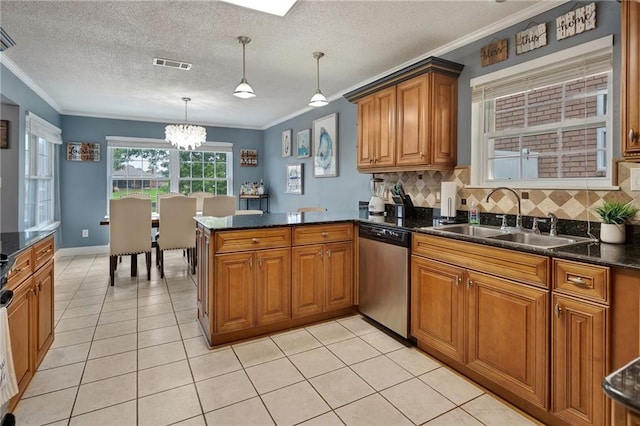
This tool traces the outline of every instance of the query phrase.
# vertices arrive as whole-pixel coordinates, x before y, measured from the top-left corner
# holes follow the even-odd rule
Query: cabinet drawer
[[[321,243],[343,241],[351,241],[353,238],[353,224],[349,222],[350,223],[343,223],[327,225],[314,225],[298,226],[293,228],[293,245],[300,245]]]
[[[609,303],[609,284],[610,268],[565,260],[553,259],[553,285],[554,291],[583,298],[590,299],[597,302]]]
[[[17,255],[8,277],[7,288],[13,290],[33,272],[33,265],[32,248],[30,247]]]
[[[526,283],[542,287],[549,288],[549,261],[548,257],[474,243],[460,241],[447,238],[418,233],[414,233],[412,240],[412,254],[486,273],[499,276],[506,279],[511,279],[521,283]]]
[[[34,256],[34,270],[37,270],[41,267],[51,259],[53,258],[54,252],[54,241],[53,237],[49,237],[38,243],[33,246]]]
[[[269,248],[289,247],[291,243],[291,232],[289,227],[280,227],[282,228],[261,229],[241,231],[224,231],[215,233],[215,252],[219,253],[241,251]]]

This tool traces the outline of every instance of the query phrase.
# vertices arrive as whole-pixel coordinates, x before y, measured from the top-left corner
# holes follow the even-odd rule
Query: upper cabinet
[[[344,95],[348,100],[358,104],[358,126],[357,167],[360,172],[376,172],[405,170],[435,170],[452,169],[456,163],[457,131],[457,78],[464,65],[431,57]]]
[[[622,114],[621,127],[622,153],[627,159],[640,161],[640,0],[623,0],[621,4],[621,13],[622,21],[621,25],[622,37],[622,73],[621,92]]]

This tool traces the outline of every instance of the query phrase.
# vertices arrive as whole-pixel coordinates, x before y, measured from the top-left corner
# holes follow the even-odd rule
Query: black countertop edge
[[[224,217],[220,218],[201,216],[194,218],[197,222],[211,230],[238,230],[293,225],[325,224],[344,221],[376,223],[390,227],[397,227],[407,230],[417,232],[507,249],[577,261],[587,262],[604,266],[615,266],[636,269],[640,270],[640,243],[626,243],[628,244],[585,243],[551,249],[522,246],[509,242],[441,232],[435,229],[430,229],[433,225],[433,217],[409,218],[405,219],[387,216],[370,218],[367,212],[362,210],[357,211],[335,212],[289,213],[275,213],[259,215],[245,215]]]
[[[610,398],[635,412],[640,414],[640,358],[637,358],[618,370],[610,374],[603,379],[602,386],[603,390]]]
[[[0,252],[7,254],[10,260],[6,265],[0,267],[0,278],[5,277],[9,271],[13,263],[13,259],[24,250],[55,233],[57,230],[49,230],[47,231],[13,232],[6,232],[0,233]]]

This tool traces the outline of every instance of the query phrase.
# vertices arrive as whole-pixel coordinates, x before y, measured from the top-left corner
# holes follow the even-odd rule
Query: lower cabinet
[[[213,319],[210,312],[213,301],[211,296],[212,288],[210,283],[214,282],[213,272],[214,268],[212,256],[214,251],[210,248],[211,234],[210,230],[198,224],[196,232],[197,270],[197,318],[206,336],[211,336],[214,328]]]
[[[230,332],[287,320],[291,318],[291,304],[290,300],[291,288],[291,256],[290,249],[279,249],[265,250],[217,255],[215,259],[216,279],[217,284],[215,297],[216,317],[216,333]]]
[[[8,320],[11,340],[12,354],[15,373],[20,393],[11,400],[10,408],[16,404],[21,394],[29,383],[35,372],[35,365],[33,362],[34,347],[30,338],[33,321],[33,291],[32,278],[30,278],[14,290],[14,296],[13,301],[8,309]]]
[[[36,364],[39,366],[46,353],[53,341],[54,327],[54,300],[53,296],[54,276],[53,272],[54,268],[52,260],[35,273],[33,288],[34,293],[35,330],[36,331],[34,340],[36,344],[35,354]]]

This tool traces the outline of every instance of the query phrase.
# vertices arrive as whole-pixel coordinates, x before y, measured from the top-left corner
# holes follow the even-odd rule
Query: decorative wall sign
[[[290,157],[292,154],[292,129],[289,129],[282,132],[282,157]]]
[[[240,149],[240,166],[258,166],[258,151],[254,149]]]
[[[594,2],[582,7],[578,7],[572,10],[567,13],[556,18],[556,22],[557,40],[561,40],[596,28],[596,3]]]
[[[305,129],[297,133],[297,158],[306,158],[310,157],[311,146],[310,135],[310,129]]]
[[[0,149],[8,149],[9,145],[8,146],[9,124],[8,120],[0,120]]]
[[[68,142],[67,145],[67,160],[76,161],[89,161],[100,162],[100,143],[82,143]]]
[[[541,24],[534,24],[534,26],[528,28],[523,31],[516,33],[515,37],[516,47],[516,54],[520,54],[545,46],[547,42],[546,22]]]
[[[303,193],[303,164],[301,163],[299,164],[291,164],[285,165],[286,181],[286,187],[285,192],[289,194],[293,194],[300,195]]]
[[[493,41],[493,42],[486,46],[482,47],[480,52],[481,58],[481,66],[483,67],[503,61],[508,58],[508,39],[505,39]]]
[[[313,136],[314,168],[313,173],[314,177],[336,177],[338,173],[337,163],[338,141],[337,114],[335,113],[313,121]]]

